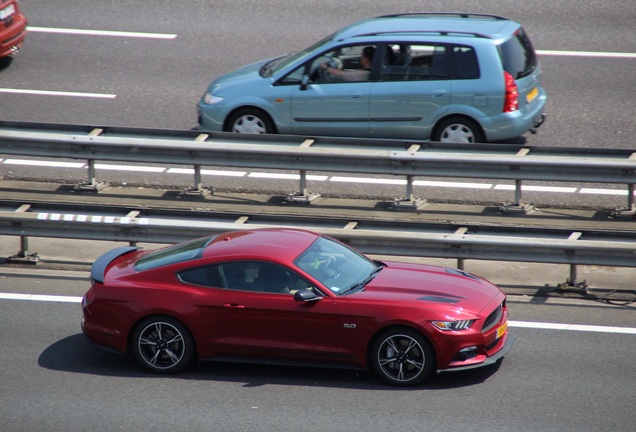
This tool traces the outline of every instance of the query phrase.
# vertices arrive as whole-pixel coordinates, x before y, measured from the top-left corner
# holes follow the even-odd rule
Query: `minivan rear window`
[[[509,40],[498,46],[498,48],[502,61],[504,70],[509,73],[515,79],[519,79],[529,75],[533,72],[537,65],[537,60],[535,52],[529,39],[521,27]]]

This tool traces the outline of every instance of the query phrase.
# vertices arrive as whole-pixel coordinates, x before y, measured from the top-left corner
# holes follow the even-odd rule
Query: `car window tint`
[[[358,82],[368,81],[370,78],[370,69],[365,69],[362,59],[363,53],[370,57],[370,62],[372,65],[376,56],[377,46],[368,44],[359,45],[341,46],[333,50],[323,53],[317,57],[310,63],[309,71],[311,83],[335,83]],[[328,62],[332,68],[327,72],[321,69],[321,65]]]
[[[274,293],[283,293],[281,294],[293,293],[300,289],[310,288],[311,284],[305,279],[288,268],[275,264],[251,261],[245,261],[222,264],[221,267],[222,274],[225,275],[227,289]]]
[[[217,236],[212,236],[191,241],[160,249],[141,258],[135,263],[134,267],[136,271],[142,271],[199,258],[202,254],[206,246],[214,240]]]
[[[536,68],[537,62],[535,52],[529,39],[523,29],[519,29],[512,38],[500,45],[498,48],[502,61],[504,70],[512,75],[516,79],[529,75]]]
[[[464,46],[455,46],[453,49],[453,74],[456,79],[478,79],[480,76],[480,72],[476,54],[472,47]]]
[[[208,266],[206,267],[202,267],[186,270],[179,273],[178,276],[183,282],[199,285],[223,288],[225,284],[223,282],[218,266]]]
[[[395,43],[386,45],[383,54],[384,55],[380,72],[380,81],[413,81],[443,79],[450,79],[449,66],[446,47],[442,45],[428,44],[423,43],[417,44]]]

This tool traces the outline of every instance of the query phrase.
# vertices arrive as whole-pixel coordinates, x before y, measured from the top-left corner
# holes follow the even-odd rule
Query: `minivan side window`
[[[464,46],[455,46],[453,49],[453,75],[455,79],[478,79],[480,75],[479,65],[475,51],[472,47]]]
[[[380,81],[409,81],[432,80],[445,80],[450,78],[448,51],[447,47],[443,45],[420,43],[415,44],[411,43],[390,43],[385,45],[380,73],[379,77]]]

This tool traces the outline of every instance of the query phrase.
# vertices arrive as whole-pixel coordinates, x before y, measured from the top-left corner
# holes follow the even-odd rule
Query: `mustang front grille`
[[[500,320],[503,313],[503,303],[502,303],[487,317],[482,328],[482,332],[485,332],[489,330],[497,324]]]

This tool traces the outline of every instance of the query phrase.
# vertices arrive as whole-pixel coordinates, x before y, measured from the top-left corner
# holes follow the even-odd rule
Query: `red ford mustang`
[[[89,339],[98,345],[133,355],[142,366],[156,373],[174,373],[189,365],[194,359],[232,361],[262,361],[272,363],[371,368],[384,380],[394,385],[407,386],[421,384],[433,371],[466,369],[494,363],[510,350],[514,338],[508,335],[506,296],[497,286],[464,271],[434,266],[374,260],[330,237],[298,229],[273,228],[238,231],[202,238],[152,251],[145,251],[131,246],[114,249],[98,258],[91,269],[92,284],[82,301],[83,315],[82,330]]]

